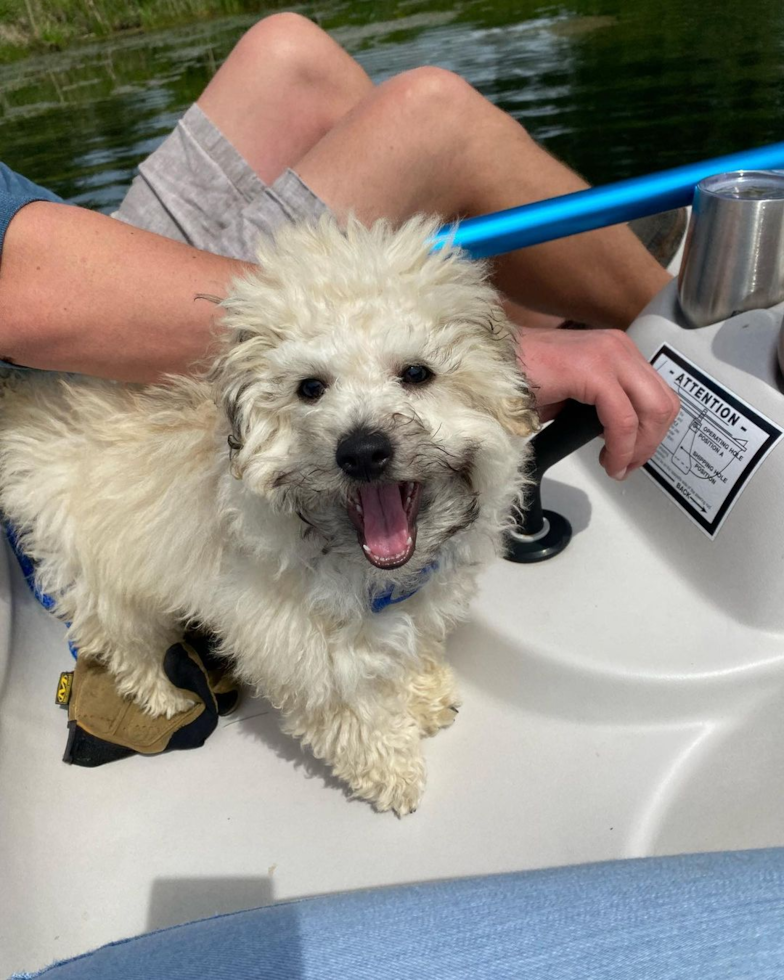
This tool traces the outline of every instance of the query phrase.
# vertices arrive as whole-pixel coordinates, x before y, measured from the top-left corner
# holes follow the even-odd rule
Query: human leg
[[[314,25],[294,15],[264,20],[246,36],[226,63],[226,70],[160,149],[144,165],[118,216],[133,224],[214,252],[254,262],[259,234],[272,234],[283,221],[315,219],[330,206],[340,216],[353,209],[366,222],[382,215],[400,222],[415,211],[441,212],[447,219],[481,213],[583,188],[585,183],[537,146],[521,127],[456,76],[438,69],[418,69],[373,89],[362,70]],[[625,225],[515,252],[496,261],[496,282],[510,299],[506,312],[523,326],[552,327],[569,318],[595,326],[624,327],[670,279]],[[652,444],[659,442],[678,405],[653,371],[636,380],[630,391],[619,385],[614,364],[602,362],[603,376],[596,381],[605,401],[620,394],[624,412],[600,413],[609,445],[621,441],[628,448],[608,455],[610,471],[625,472],[635,461],[636,431],[653,431]],[[238,141],[245,130],[256,142],[244,150],[250,157],[272,146],[272,155],[255,163],[264,174],[287,167],[270,187],[202,110],[202,103]],[[316,114],[302,110],[303,127],[292,126],[293,140],[277,142],[268,123],[299,117],[296,109],[318,101],[322,89],[328,95]],[[280,75],[287,84],[259,85],[276,47]],[[323,80],[314,86],[307,67],[319,51]],[[540,406],[561,400],[549,395],[534,374]],[[537,336],[524,340],[530,369]],[[595,401],[597,395],[573,390],[566,395]],[[293,158],[312,139],[318,140],[298,162]],[[253,125],[255,111],[268,125]]]
[[[361,67],[322,30],[302,16],[284,12],[262,19],[243,36],[195,104],[188,110],[165,142],[140,164],[140,172],[115,216],[127,223],[223,255],[253,262],[259,234],[272,234],[281,222],[318,217],[326,208],[286,169],[312,147],[336,121],[374,87]]]
[[[376,88],[348,113],[295,165],[300,178],[340,217],[353,210],[365,222],[382,216],[398,221],[417,211],[438,212],[449,218],[472,216],[586,188],[584,181],[544,151],[512,118],[492,105],[456,75],[433,67],[408,72]],[[669,278],[626,226],[622,225],[514,252],[495,261],[496,280],[511,299],[544,312],[573,318],[598,326],[625,327]]]
[[[264,18],[245,33],[197,101],[201,109],[266,184],[270,184],[305,154],[355,105],[373,89],[373,84],[358,63],[322,30],[309,20],[295,13],[281,13]]]
[[[416,69],[375,88],[359,65],[322,30],[297,14],[278,14],[259,22],[244,36],[199,99],[197,107],[224,137],[223,156],[235,153],[234,170],[246,163],[248,174],[229,174],[231,186],[249,184],[243,199],[223,208],[210,207],[203,223],[218,219],[219,227],[184,236],[188,242],[246,259],[260,210],[255,201],[275,177],[291,184],[287,168],[293,167],[311,190],[341,217],[353,209],[365,222],[383,216],[399,222],[417,211],[440,213],[450,219],[493,211],[585,188],[582,180],[539,147],[518,124],[454,74],[435,68]],[[496,261],[496,282],[511,299],[546,314],[583,320],[597,326],[624,327],[669,279],[624,225],[512,253]],[[161,199],[174,201],[186,175],[181,170],[172,189],[165,186],[168,167],[154,178],[164,186],[154,188]],[[234,216],[239,233],[227,236],[215,212]],[[205,197],[199,190],[180,210],[197,212]],[[126,220],[149,227],[145,216],[130,213]],[[177,146],[177,153],[187,162],[188,148]],[[324,208],[293,209],[316,215]],[[272,187],[271,203],[279,203]],[[262,219],[260,231],[270,231]]]
[[[353,125],[339,126],[340,121],[365,98],[369,101],[356,115],[364,117],[375,88],[361,67],[320,28],[297,14],[285,13],[265,18],[245,34],[199,99],[197,104],[267,184],[276,179],[287,167],[310,168],[332,144],[340,145],[355,132]],[[527,185],[518,197],[512,187],[507,188],[508,199],[501,204],[459,203],[459,188],[437,207],[430,203],[432,188],[396,210],[394,217],[400,221],[416,210],[438,210],[450,217],[462,213],[480,213],[583,188],[588,185],[535,144],[515,122],[494,108],[460,80],[446,72],[426,68],[396,81],[391,101],[394,105],[399,97],[414,104],[414,112],[436,89],[435,109],[445,99],[453,103],[447,118],[460,125],[454,110],[470,101],[472,113],[495,116],[495,126],[506,128],[512,145],[516,144],[519,170],[527,175]],[[653,281],[654,288],[643,288],[643,302],[667,279],[651,267],[625,227],[601,232],[596,237],[611,253],[615,264],[632,249],[632,266],[642,266],[644,277]],[[326,191],[326,200],[340,210],[353,209],[365,217],[389,216],[390,189],[385,193],[365,202],[344,190],[342,166],[331,172],[340,189]],[[550,304],[544,307],[556,314],[548,318],[519,306],[513,307],[516,321],[530,325],[556,325],[561,309]],[[562,253],[577,244],[579,252],[574,261],[584,264],[597,245],[584,236],[568,245],[559,242],[550,251],[565,265]],[[489,188],[476,187],[471,193],[490,197]],[[550,257],[543,254],[539,263],[549,273]],[[401,174],[401,180],[408,180],[412,160]],[[481,179],[481,174],[467,169],[472,179]],[[357,147],[360,163],[366,149]],[[635,282],[640,270],[632,267]],[[332,139],[324,140],[337,127]],[[388,101],[382,100],[382,113]]]

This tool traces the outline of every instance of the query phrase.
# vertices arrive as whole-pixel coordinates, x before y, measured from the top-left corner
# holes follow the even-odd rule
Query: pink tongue
[[[370,485],[359,489],[360,500],[363,512],[365,544],[377,558],[390,558],[401,555],[408,549],[409,528],[398,483]]]

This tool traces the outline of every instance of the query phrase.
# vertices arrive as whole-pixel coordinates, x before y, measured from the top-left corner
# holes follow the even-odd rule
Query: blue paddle
[[[441,229],[434,240],[434,249],[450,238],[474,258],[488,257],[691,204],[696,184],[707,176],[730,171],[784,169],[784,141],[755,149],[736,153],[610,184],[470,219]]]

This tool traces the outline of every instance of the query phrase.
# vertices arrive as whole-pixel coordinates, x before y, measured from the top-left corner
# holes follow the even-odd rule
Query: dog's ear
[[[540,424],[530,388],[520,366],[517,347],[517,331],[500,304],[491,307],[484,316],[473,316],[469,322],[473,329],[480,331],[486,340],[490,340],[490,352],[495,364],[495,373],[492,385],[492,392],[485,406],[504,428],[513,435],[527,437],[539,430]]]
[[[247,420],[248,404],[247,394],[263,371],[263,356],[264,348],[255,334],[236,329],[233,333],[222,338],[222,348],[207,376],[213,387],[216,402],[223,410],[228,420],[230,429],[229,446],[233,457],[244,445]]]
[[[234,389],[224,391],[222,399],[222,405],[229,423],[230,430],[227,440],[229,451],[229,461],[232,474],[238,479],[242,477],[241,469],[238,465],[237,456],[244,444],[244,436],[242,420],[241,399],[248,387],[246,383]]]
[[[527,437],[537,432],[540,427],[540,421],[527,385],[521,380],[521,390],[518,397],[504,398],[498,399],[495,405],[494,415],[502,426],[511,434],[522,437]]]

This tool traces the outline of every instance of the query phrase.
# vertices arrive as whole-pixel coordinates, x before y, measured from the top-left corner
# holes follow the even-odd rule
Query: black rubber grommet
[[[572,536],[572,527],[568,520],[561,515],[545,509],[542,514],[548,525],[546,533],[540,537],[531,538],[514,531],[508,532],[505,536],[505,551],[504,556],[507,560],[517,563],[535,563],[550,559],[561,553],[568,545]]]

